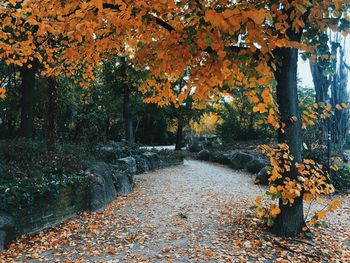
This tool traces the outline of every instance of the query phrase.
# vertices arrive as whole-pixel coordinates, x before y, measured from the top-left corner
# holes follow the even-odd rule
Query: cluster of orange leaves
[[[257,87],[267,87],[266,91],[258,101],[256,96],[252,94],[252,100],[256,102],[255,112],[268,113],[267,122],[279,129],[278,113],[270,95],[272,88],[273,72],[276,68],[273,52],[276,48],[292,47],[304,50],[313,50],[308,41],[294,42],[286,35],[289,29],[299,33],[305,26],[303,14],[310,12],[308,23],[317,26],[321,32],[330,27],[337,29],[331,18],[343,14],[344,19],[349,19],[345,0],[335,1],[323,0],[314,5],[308,0],[293,1],[283,0],[275,3],[270,1],[174,1],[156,0],[152,1],[136,0],[70,0],[66,1],[54,0],[7,0],[0,3],[0,16],[2,20],[0,27],[0,58],[11,64],[30,67],[37,66],[40,73],[45,76],[55,76],[64,75],[80,81],[82,86],[94,79],[94,68],[109,57],[117,55],[127,56],[139,67],[147,67],[150,73],[149,78],[139,89],[144,92],[152,92],[152,97],[147,100],[164,105],[171,102],[181,104],[192,90],[194,101],[210,100],[220,87],[233,87],[244,86],[249,92]],[[191,70],[187,84],[190,88],[176,95],[171,88],[173,83],[181,77],[186,70]],[[349,30],[345,28],[343,34],[348,34]]]
[[[347,109],[347,104],[345,102],[335,105],[335,109],[332,109],[332,106],[324,102],[320,102],[318,103],[314,103],[311,107],[310,105],[305,107],[305,108],[302,112],[302,128],[305,128],[310,125],[312,126],[315,125],[316,121],[322,119],[326,119],[330,117],[333,113],[334,110],[339,110],[339,111]]]
[[[266,145],[262,145],[262,151],[270,160],[271,168],[268,172],[269,176],[269,187],[265,193],[265,196],[269,197],[269,202],[262,203],[262,196],[257,196],[255,207],[257,210],[258,217],[264,220],[268,226],[272,226],[274,219],[280,214],[281,210],[274,201],[278,199],[282,200],[283,205],[293,205],[296,198],[302,197],[305,202],[311,205],[314,200],[321,202],[321,197],[333,193],[334,189],[333,185],[329,183],[329,173],[323,169],[322,165],[316,163],[312,160],[304,159],[302,163],[295,163],[294,158],[290,153],[288,145],[280,143],[276,149]],[[334,212],[334,210],[342,204],[339,200],[332,200],[322,210],[315,212],[308,224],[314,225],[319,223],[317,219],[326,219],[326,208],[328,212]],[[298,177],[294,178],[288,177],[288,172],[292,173],[296,172]]]
[[[4,99],[6,96],[6,89],[2,88],[0,88],[0,99]]]

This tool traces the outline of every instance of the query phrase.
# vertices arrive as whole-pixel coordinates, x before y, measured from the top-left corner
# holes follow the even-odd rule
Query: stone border
[[[130,156],[117,159],[114,163],[108,164],[103,162],[99,162],[92,165],[84,172],[87,180],[86,185],[82,185],[79,189],[70,187],[63,187],[57,200],[51,200],[43,198],[34,201],[27,209],[19,211],[18,216],[14,217],[10,216],[6,211],[0,213],[0,251],[4,249],[4,246],[24,234],[33,234],[60,223],[72,217],[85,210],[96,212],[100,211],[104,209],[119,196],[124,196],[131,192],[134,186],[133,177],[135,174],[139,174],[170,166],[183,164],[183,158],[179,158],[174,161],[173,157],[169,162],[161,159],[157,153],[148,151],[136,156]]]
[[[268,175],[269,163],[268,159],[260,158],[250,153],[241,151],[233,151],[222,153],[218,153],[212,152],[206,149],[204,149],[197,153],[197,158],[198,160],[215,162],[227,165],[236,170],[241,170],[245,169],[248,172],[256,175],[255,184],[268,185]]]

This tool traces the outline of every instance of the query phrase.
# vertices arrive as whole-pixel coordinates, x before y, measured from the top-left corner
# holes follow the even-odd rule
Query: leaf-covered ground
[[[256,196],[263,192],[253,184],[253,177],[247,173],[235,171],[220,165],[194,161],[186,161],[184,165],[136,176],[136,190],[126,198],[119,198],[103,212],[90,214],[84,213],[54,228],[30,237],[26,237],[14,244],[6,251],[0,255],[0,262],[175,262],[350,262],[350,217],[349,202],[348,197],[343,196],[344,205],[332,218],[328,228],[315,230],[315,240],[304,240],[300,239],[286,240],[274,237],[267,232],[255,218],[253,212],[249,210]]]

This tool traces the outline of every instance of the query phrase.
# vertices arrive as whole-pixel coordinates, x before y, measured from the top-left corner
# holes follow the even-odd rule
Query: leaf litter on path
[[[128,197],[119,197],[103,211],[99,213],[91,213],[85,212],[50,229],[41,232],[33,236],[25,236],[11,245],[9,249],[0,254],[0,262],[204,262],[349,262],[350,251],[349,228],[349,199],[343,196],[344,206],[330,221],[329,228],[314,230],[315,239],[311,241],[277,238],[266,231],[249,208],[260,193],[259,187],[253,184],[254,178],[245,172],[235,171],[220,165],[190,160],[183,165],[135,176],[137,187]]]

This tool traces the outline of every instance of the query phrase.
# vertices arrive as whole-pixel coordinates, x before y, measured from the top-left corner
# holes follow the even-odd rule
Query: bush
[[[0,141],[0,208],[14,215],[20,209],[24,209],[38,198],[42,197],[54,199],[58,197],[61,188],[70,185],[76,185],[84,182],[84,176],[82,172],[94,159],[90,152],[83,147],[74,145],[58,145],[57,150],[53,153],[48,154],[44,143],[23,139],[4,140]]]
[[[256,139],[267,138],[272,138],[275,136],[275,132],[269,127],[271,126],[259,124],[262,120],[263,116],[261,114],[255,113],[251,110],[251,111],[246,108],[242,114],[237,110],[228,105],[227,104],[220,114],[221,120],[222,118],[222,123],[217,126],[217,133],[221,139],[225,142],[230,142],[239,140],[243,140],[243,141]]]
[[[12,162],[6,164],[2,162],[0,165],[0,208],[14,215],[19,209],[24,209],[38,198],[43,197],[56,199],[61,188],[71,185],[81,184],[84,180],[83,175],[73,171],[67,171],[66,169],[55,167],[45,164],[37,165],[31,169],[27,169],[22,165]]]
[[[0,140],[0,159],[6,162],[11,161],[22,162],[27,163],[32,161],[37,158],[41,155],[45,154],[46,150],[45,144],[40,142],[36,142],[28,139],[13,139],[9,140]]]
[[[117,159],[126,157],[131,156],[141,155],[141,154],[146,151],[142,149],[141,150],[138,144],[125,141],[121,142],[120,142],[111,141],[106,144],[101,144],[97,146],[93,152],[94,156],[100,161],[103,161],[108,163],[115,162]]]
[[[335,188],[340,191],[345,191],[350,189],[350,169],[348,165],[343,165],[336,171],[333,170],[331,173],[331,181]]]

